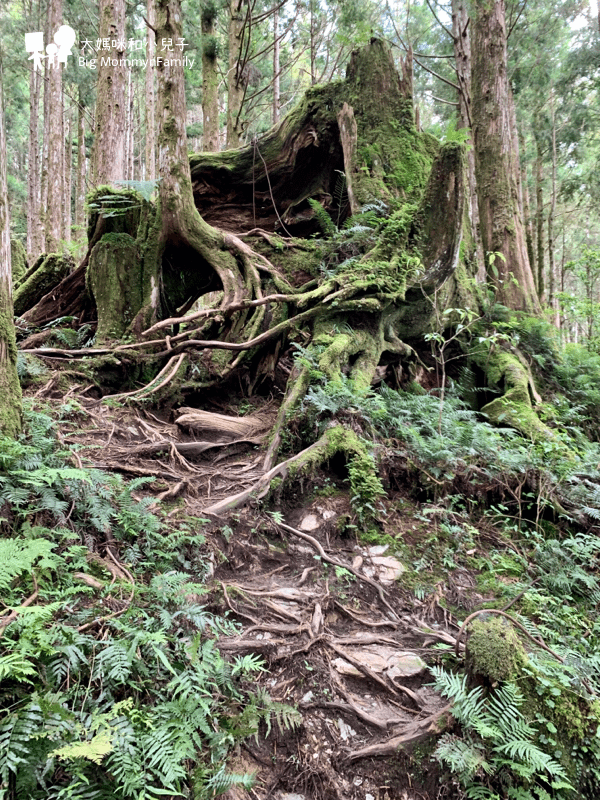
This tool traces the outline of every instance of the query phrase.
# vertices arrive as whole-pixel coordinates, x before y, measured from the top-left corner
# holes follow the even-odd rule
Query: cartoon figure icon
[[[43,70],[42,59],[47,57],[43,55],[44,46],[43,39],[43,32],[25,33],[25,44],[26,52],[32,53],[28,60],[33,60],[33,69],[41,71]]]
[[[58,63],[66,64],[69,55],[71,55],[71,50],[75,42],[76,34],[74,30],[68,25],[63,25],[59,27],[54,36],[54,42],[58,47]]]
[[[58,52],[58,47],[55,43],[51,43],[46,46],[46,50],[48,61],[48,68],[52,68],[58,65],[55,63]]]

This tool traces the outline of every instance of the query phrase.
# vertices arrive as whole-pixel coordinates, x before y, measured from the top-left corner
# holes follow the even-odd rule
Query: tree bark
[[[206,0],[202,8],[201,16],[202,44],[203,93],[202,98],[203,126],[203,135],[202,146],[204,151],[211,152],[216,152],[220,150],[219,129],[219,105],[218,96],[219,80],[217,59],[218,53],[217,42],[215,34],[215,23],[217,15],[217,7],[214,0]]]
[[[0,109],[0,432],[6,436],[15,437],[21,430],[21,391],[16,367],[17,355],[13,317],[11,261],[10,224],[7,185],[6,158],[6,144],[3,114],[4,103],[0,102]],[[2,81],[0,72],[0,100],[2,100]]]
[[[91,173],[93,185],[108,184],[125,179],[126,127],[126,70],[121,66],[114,66],[109,62],[123,58],[125,51],[125,0],[100,0],[100,38],[110,40],[112,48],[108,51],[101,51],[105,63],[99,62],[98,69],[96,111]],[[113,41],[118,46],[112,47]]]
[[[85,213],[86,179],[87,166],[86,155],[85,130],[85,117],[83,101],[83,93],[80,88],[77,111],[78,117],[77,171],[76,176],[75,199],[75,217],[76,239],[83,239],[82,232],[85,226]]]
[[[279,28],[279,9],[276,9],[274,14],[273,23],[273,90],[272,113],[272,121],[273,125],[277,124],[279,120],[280,90],[280,51]]]
[[[33,60],[30,78],[30,109],[28,163],[28,202],[27,225],[27,253],[31,260],[35,260],[44,250],[43,232],[41,224],[40,211],[40,160],[38,134],[38,121],[41,73],[33,67]]]
[[[548,259],[549,269],[548,292],[548,302],[553,311],[554,323],[560,329],[560,316],[556,294],[555,238],[554,235],[554,224],[556,212],[557,194],[557,158],[556,135],[556,125],[554,101],[554,91],[552,88],[551,97],[552,150],[552,171],[551,204],[548,216]]]
[[[146,133],[145,156],[145,180],[150,181],[155,181],[157,176],[156,153],[156,130],[155,107],[155,68],[152,64],[152,60],[155,54],[156,46],[154,27],[154,9],[153,0],[147,0],[147,16],[148,21],[146,55],[148,62],[145,75],[145,113]]]
[[[521,166],[521,182],[523,197],[523,217],[526,240],[526,245],[530,264],[535,277],[535,259],[533,227],[529,187],[529,174],[526,163]],[[520,147],[522,147],[524,142],[524,138],[521,132],[519,132],[519,139]],[[539,288],[536,281],[536,287],[539,297]]]
[[[536,147],[535,175],[536,189],[536,261],[537,283],[538,296],[542,302],[545,296],[544,253],[544,214],[543,191],[543,157],[539,135],[535,135]]]
[[[55,57],[49,65],[46,72],[47,80],[48,102],[47,109],[48,115],[47,138],[48,157],[47,162],[47,196],[45,226],[46,252],[56,252],[60,250],[63,237],[64,165],[64,134],[63,115],[62,66]],[[52,42],[54,34],[61,24],[62,10],[62,0],[51,0],[48,11],[48,41]]]
[[[506,29],[504,0],[476,0],[473,30],[473,72],[472,76],[474,144],[476,173],[482,240],[486,254],[501,253],[488,262],[488,279],[495,288],[497,301],[515,310],[539,312],[539,304],[527,252],[520,210],[517,170],[518,156],[514,151],[516,144],[516,132],[512,130],[511,95],[507,72]]]
[[[452,0],[452,28],[457,81],[460,88],[458,95],[458,103],[459,127],[468,130],[470,134],[470,145],[467,149],[466,161],[467,165],[467,189],[466,205],[468,212],[471,231],[478,268],[477,273],[478,282],[484,282],[486,277],[485,262],[481,237],[477,189],[475,169],[475,157],[473,148],[472,113],[472,96],[471,83],[472,61],[468,10],[465,0]]]
[[[71,241],[72,205],[72,153],[73,131],[73,109],[69,107],[66,117],[66,136],[64,150],[64,159],[63,174],[64,178],[63,213],[63,239],[66,243]]]
[[[245,92],[244,78],[242,72],[242,63],[243,57],[242,48],[243,40],[249,38],[250,30],[246,30],[248,0],[230,0],[228,37],[229,49],[228,84],[227,127],[227,148],[236,148],[240,146],[243,128],[241,115]]]

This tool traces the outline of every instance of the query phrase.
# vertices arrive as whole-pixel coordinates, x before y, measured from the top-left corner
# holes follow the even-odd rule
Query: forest
[[[591,0],[11,0],[0,2],[0,800],[213,800],[597,800],[600,788],[600,8]]]

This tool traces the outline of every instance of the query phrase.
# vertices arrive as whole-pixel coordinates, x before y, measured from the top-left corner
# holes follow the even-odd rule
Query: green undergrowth
[[[600,791],[600,632],[598,569],[600,565],[600,448],[594,437],[597,355],[572,346],[561,350],[534,321],[511,321],[505,329],[510,349],[518,346],[533,375],[544,367],[551,380],[542,385],[545,402],[536,406],[553,435],[533,441],[512,428],[493,423],[463,399],[477,393],[467,369],[463,371],[463,384],[451,383],[442,401],[435,389],[432,393],[359,387],[343,374],[331,381],[319,368],[319,351],[303,351],[299,357],[310,372],[310,385],[303,403],[302,431],[307,443],[337,425],[350,430],[370,448],[385,489],[403,485],[405,500],[383,498],[383,505],[401,520],[389,525],[382,510],[358,531],[367,541],[390,544],[408,568],[400,583],[421,601],[432,595],[461,622],[474,608],[507,609],[512,620],[492,615],[489,621],[478,617],[467,629],[472,642],[467,663],[457,662],[446,645],[439,645],[440,659],[456,672],[439,673],[436,687],[455,703],[457,727],[440,740],[434,756],[461,786],[459,797],[499,799],[596,798]],[[456,595],[443,589],[469,572],[477,586]],[[480,689],[468,687],[462,669],[484,676]],[[523,629],[552,650],[552,655],[526,637]]]
[[[2,507],[0,550],[0,587],[5,608],[0,617],[0,797],[6,800],[26,798],[135,798],[139,800],[169,796],[196,798],[213,797],[237,783],[250,786],[252,776],[229,774],[224,764],[232,747],[264,726],[294,727],[299,717],[293,708],[273,702],[264,691],[248,692],[249,681],[265,668],[254,655],[225,661],[214,643],[217,633],[235,631],[233,622],[208,612],[203,604],[209,563],[203,556],[203,520],[191,519],[175,528],[165,525],[151,500],[134,498],[147,479],[126,482],[119,476],[77,467],[71,451],[59,447],[51,414],[33,405],[26,409],[26,433],[17,441],[0,438],[0,500]]]

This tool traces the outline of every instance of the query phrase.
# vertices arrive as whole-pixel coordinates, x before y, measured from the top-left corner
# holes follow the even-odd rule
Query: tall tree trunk
[[[62,66],[55,57],[47,69],[48,110],[47,145],[48,149],[47,166],[47,196],[45,226],[46,252],[59,252],[63,235],[64,163],[64,138],[62,76]],[[48,40],[52,41],[54,34],[61,25],[62,11],[62,0],[51,0],[48,10],[48,29],[50,33]]]
[[[80,87],[79,93],[78,106],[78,133],[77,156],[77,165],[75,195],[75,213],[76,239],[84,239],[85,215],[86,177],[87,168],[86,157],[85,130],[85,117],[83,101],[83,93]]]
[[[134,180],[133,173],[134,149],[134,87],[131,67],[127,73],[127,100],[126,123],[126,179],[130,181]]]
[[[102,52],[98,68],[96,110],[91,174],[94,185],[124,180],[126,167],[125,158],[126,98],[126,74],[122,66],[113,66],[109,61],[124,58],[125,46],[125,0],[100,0],[100,18],[99,22],[100,38],[116,42],[119,46]]]
[[[184,70],[178,59],[165,59],[157,66],[158,88],[157,98],[159,195],[156,224],[157,230],[151,247],[145,248],[141,265],[136,267],[142,271],[135,279],[142,288],[141,305],[131,328],[138,333],[157,319],[161,311],[174,309],[160,309],[161,295],[158,288],[166,282],[182,294],[185,280],[181,275],[186,268],[198,294],[223,288],[223,303],[229,303],[242,297],[245,287],[236,259],[229,250],[244,246],[234,237],[224,238],[223,234],[210,226],[200,216],[194,203],[187,146]],[[100,247],[105,242],[102,238],[92,253],[88,270],[88,278],[95,294],[104,291],[108,318],[105,325],[98,308],[99,330],[111,329],[110,306],[114,304],[108,294],[118,291],[118,285],[131,286],[131,268],[124,266],[115,249],[116,242],[106,241],[104,249]],[[182,38],[182,17],[180,0],[155,0],[155,23],[157,40],[168,39],[175,41]],[[137,250],[133,238],[128,236],[121,240],[124,253]],[[105,291],[106,282],[105,276],[109,276],[111,286]],[[94,258],[96,250],[105,259]],[[173,274],[172,263],[177,265]]]
[[[245,31],[246,24],[246,13],[243,6],[247,6],[248,0],[230,0],[230,10],[228,35],[229,51],[228,86],[227,125],[227,149],[240,147],[242,130],[242,121],[241,117],[243,101],[245,94],[244,81],[242,73],[242,47],[244,35],[249,36],[250,31]]]
[[[30,78],[30,108],[28,162],[28,199],[27,222],[27,253],[33,263],[44,250],[43,232],[40,215],[40,165],[38,131],[39,98],[42,73],[35,69],[32,62],[32,68]]]
[[[537,283],[538,294],[541,301],[545,299],[544,250],[544,214],[543,191],[543,155],[539,136],[536,136],[536,151],[535,172],[536,194],[536,261]]]
[[[72,206],[72,153],[73,131],[73,108],[69,108],[66,117],[66,135],[64,151],[64,169],[63,173],[64,177],[63,224],[63,239],[67,242],[71,242]]]
[[[7,436],[16,436],[21,428],[21,391],[16,366],[17,354],[13,316],[11,261],[10,224],[7,185],[6,158],[6,142],[4,129],[1,72],[0,74],[0,432]]]
[[[457,78],[459,87],[458,98],[459,127],[464,128],[470,132],[471,146],[473,137],[471,108],[472,100],[471,83],[472,61],[468,10],[465,0],[452,0],[452,28]],[[477,277],[480,282],[484,282],[486,277],[484,253],[481,238],[474,153],[472,145],[467,152],[467,206],[471,230],[474,241],[478,267]]]
[[[316,81],[316,27],[317,23],[315,19],[314,4],[314,0],[309,0],[310,28],[310,67],[311,85],[315,85]]]
[[[279,8],[274,11],[273,28],[273,92],[272,115],[272,121],[275,126],[279,120],[280,92],[280,51],[279,28]]]
[[[519,197],[517,168],[518,158],[514,151],[518,145],[516,134],[512,129],[511,96],[507,73],[506,33],[504,0],[475,0],[475,15],[473,29],[472,117],[473,121],[475,161],[482,239],[485,252],[502,254],[488,260],[488,279],[495,287],[497,300],[512,309],[539,312],[539,305],[526,247],[522,221],[519,211]]]
[[[220,150],[219,131],[219,105],[218,98],[219,78],[217,66],[218,47],[215,32],[215,25],[218,9],[214,0],[207,0],[202,7],[201,21],[202,37],[202,48],[203,90],[202,101],[203,123],[203,134],[202,147],[205,152],[216,152]]]
[[[155,107],[155,68],[152,64],[156,48],[154,25],[154,5],[153,0],[147,0],[147,17],[148,21],[146,55],[148,64],[145,75],[145,115],[146,133],[145,156],[145,180],[150,181],[156,180],[156,130]]]
[[[533,228],[529,188],[529,181],[527,164],[523,164],[521,168],[521,181],[523,196],[523,208],[526,243],[529,260],[532,270],[535,263],[535,256],[534,245]],[[521,135],[519,137],[520,145],[524,141]],[[536,287],[539,295],[539,288],[536,283]]]
[[[554,91],[552,88],[551,95],[551,114],[552,136],[552,172],[551,203],[548,215],[548,259],[549,269],[548,292],[548,300],[549,304],[553,310],[554,323],[559,329],[560,325],[560,316],[558,308],[558,300],[556,296],[556,277],[555,254],[554,223],[556,213],[557,193],[557,182],[556,178],[557,168],[556,127],[554,100]]]

